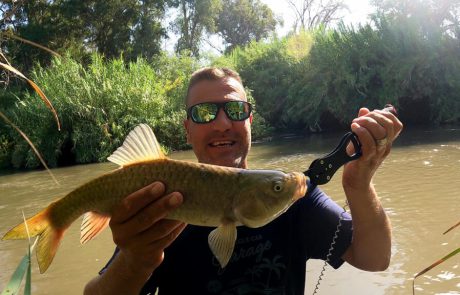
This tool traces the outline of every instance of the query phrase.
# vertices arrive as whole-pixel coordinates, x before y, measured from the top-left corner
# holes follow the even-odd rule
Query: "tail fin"
[[[37,258],[41,274],[47,270],[53,259],[59,246],[61,240],[63,236],[65,229],[54,228],[50,221],[50,206],[34,216],[26,220],[29,233],[31,237],[39,236],[39,239],[37,247]],[[24,223],[21,223],[6,233],[2,239],[2,240],[23,239],[27,239],[28,237],[26,228]]]

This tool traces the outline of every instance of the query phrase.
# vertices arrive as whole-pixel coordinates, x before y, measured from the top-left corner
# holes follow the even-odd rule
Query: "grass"
[[[15,295],[19,293],[21,285],[25,277],[24,295],[30,295],[31,293],[31,254],[38,240],[38,237],[32,245],[25,217],[23,212],[24,224],[25,222],[27,232],[29,237],[28,250],[25,256],[23,257],[5,288],[0,295]]]

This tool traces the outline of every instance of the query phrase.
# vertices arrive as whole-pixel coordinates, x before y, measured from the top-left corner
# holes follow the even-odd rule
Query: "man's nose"
[[[221,108],[218,112],[216,119],[212,122],[213,124],[213,128],[216,130],[221,131],[225,131],[231,128],[232,127],[232,123],[230,119],[227,116],[224,110]]]

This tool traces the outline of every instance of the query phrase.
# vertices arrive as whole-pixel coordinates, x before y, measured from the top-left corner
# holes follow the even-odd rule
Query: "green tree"
[[[251,42],[246,48],[237,48],[232,51],[231,55],[235,62],[236,67],[243,79],[246,86],[252,89],[252,95],[257,103],[257,110],[261,116],[265,119],[268,124],[276,128],[281,128],[285,127],[281,116],[287,107],[286,102],[288,95],[288,91],[293,79],[292,66],[296,59],[288,54],[285,40],[276,40],[272,43],[258,42]]]
[[[75,58],[89,57],[90,52],[96,51],[108,58],[119,57],[122,53],[126,60],[134,60],[138,55],[148,59],[160,52],[160,46],[162,38],[166,37],[166,31],[162,26],[166,5],[165,0],[119,0],[107,1],[85,0],[53,0],[19,1],[8,0],[1,3],[0,8],[3,14],[3,19],[0,25],[2,32],[8,31],[23,38],[45,46],[60,53],[69,52]],[[49,54],[39,49],[21,44],[15,40],[2,43],[2,51],[7,52],[9,57],[15,60],[21,70],[29,70],[33,63],[49,64],[50,59]],[[1,35],[5,38],[6,34]]]
[[[126,59],[133,59],[139,55],[149,59],[155,54],[159,53],[161,38],[166,37],[166,31],[162,28],[161,23],[164,17],[165,9],[165,0],[118,0],[108,1],[86,0],[71,0],[79,4],[80,9],[74,10],[74,17],[83,19],[88,33],[85,40],[89,48],[95,48],[100,53],[109,58],[117,57],[123,53]]]
[[[217,23],[217,29],[216,33],[222,37],[226,44],[226,52],[229,52],[237,46],[244,46],[253,40],[258,41],[269,36],[269,35],[275,31],[278,22],[275,18],[272,10],[265,4],[264,4],[259,0],[230,0],[225,3],[225,8],[220,13],[216,21]]]
[[[162,28],[161,21],[164,17],[165,7],[164,1],[146,0],[141,2],[139,20],[134,29],[133,38],[134,36],[133,52],[132,56],[136,57],[141,56],[149,60],[161,51],[161,38],[166,37],[167,36],[165,28]]]
[[[32,41],[45,46],[62,54],[66,49],[75,48],[74,52],[78,52],[82,51],[82,42],[80,41],[83,37],[82,25],[81,20],[77,19],[70,21],[67,17],[66,13],[72,9],[71,5],[65,6],[66,2],[62,0],[54,1],[36,0],[38,1],[14,1],[2,1],[1,7],[3,15],[1,23],[2,35],[2,51],[6,53],[10,59],[15,61],[15,65],[22,71],[27,72],[31,69],[32,65],[37,62],[45,64],[49,63],[50,59],[50,54],[38,48],[24,44],[13,39],[8,38],[9,34],[17,35],[27,40]]]
[[[377,7],[378,13],[383,14],[387,18],[394,21],[405,21],[410,20],[418,24],[422,33],[426,35],[435,34],[437,30],[455,37],[456,39],[460,39],[460,0],[373,0],[372,4]]]
[[[222,0],[172,0],[169,6],[177,8],[177,17],[173,23],[173,30],[180,36],[176,45],[176,52],[188,51],[192,56],[199,56],[200,45],[202,43],[205,32],[214,32],[216,24],[215,23],[216,17],[222,8]]]

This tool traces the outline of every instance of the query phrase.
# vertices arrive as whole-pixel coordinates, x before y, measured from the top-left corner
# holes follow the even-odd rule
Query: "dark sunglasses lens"
[[[238,121],[246,120],[249,116],[250,114],[250,106],[247,102],[239,101],[232,101],[226,103],[225,108],[226,113],[231,120]]]
[[[210,122],[215,119],[215,118],[217,114],[218,108],[215,104],[209,103],[203,103],[193,106],[191,109],[191,116],[193,121],[197,123],[205,123]]]

